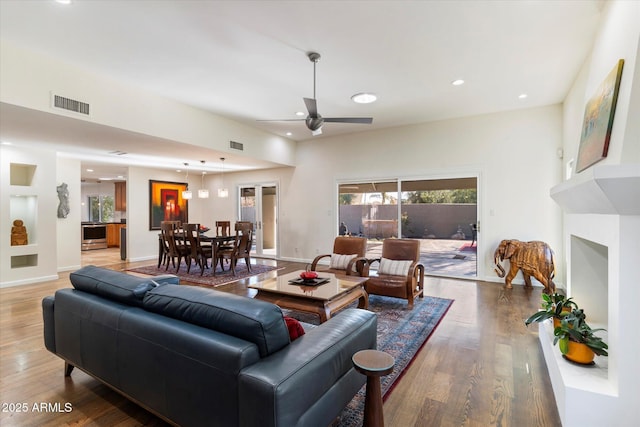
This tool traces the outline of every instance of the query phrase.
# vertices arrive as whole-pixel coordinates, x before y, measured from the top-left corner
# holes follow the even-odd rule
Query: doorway
[[[254,240],[252,249],[256,255],[268,258],[276,258],[278,254],[278,187],[276,183],[264,183],[252,185],[241,185],[239,193],[239,206],[240,220],[245,221],[251,221],[254,225]]]

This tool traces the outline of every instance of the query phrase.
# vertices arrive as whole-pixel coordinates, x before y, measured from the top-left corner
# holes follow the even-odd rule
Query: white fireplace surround
[[[606,165],[594,166],[551,189],[551,197],[562,207],[564,214],[564,237],[567,292],[585,311],[589,324],[593,327],[604,327],[609,332],[602,334],[609,346],[609,357],[596,357],[596,365],[592,367],[574,366],[562,358],[553,342],[552,326],[544,323],[540,325],[540,339],[551,380],[560,416],[564,427],[583,425],[627,425],[638,410],[637,389],[640,378],[640,365],[637,360],[640,349],[640,307],[640,195],[640,164]]]

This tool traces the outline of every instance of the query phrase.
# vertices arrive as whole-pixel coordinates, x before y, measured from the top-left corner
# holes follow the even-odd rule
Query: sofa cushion
[[[155,288],[146,293],[143,302],[143,309],[214,330],[252,342],[257,346],[262,358],[278,351],[290,343],[288,330],[279,307],[270,303],[250,298],[206,288],[190,286],[167,286]]]
[[[385,258],[381,258],[380,263],[378,270],[378,274],[385,274],[402,276],[406,276],[413,261],[409,260],[392,260]]]
[[[75,289],[94,294],[118,302],[129,305],[141,307],[144,296],[148,291],[164,284],[179,284],[179,278],[176,276],[166,276],[150,278],[143,278],[120,272],[90,265],[82,268],[70,274],[70,280]]]

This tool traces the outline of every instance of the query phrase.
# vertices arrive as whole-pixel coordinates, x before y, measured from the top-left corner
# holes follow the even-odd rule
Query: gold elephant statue
[[[511,282],[516,275],[519,269],[522,271],[526,286],[532,287],[530,277],[533,276],[544,286],[543,292],[549,294],[554,293],[556,288],[552,279],[555,275],[555,269],[554,252],[546,243],[539,241],[524,242],[517,240],[502,240],[494,254],[495,271],[500,278],[505,277],[505,271],[500,262],[506,259],[510,260],[510,269],[505,279],[505,285],[508,290],[512,288]]]

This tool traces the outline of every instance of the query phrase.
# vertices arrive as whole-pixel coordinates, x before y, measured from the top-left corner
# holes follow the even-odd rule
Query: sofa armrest
[[[44,337],[45,347],[51,352],[55,354],[56,353],[55,340],[54,306],[55,300],[53,296],[46,296],[42,301],[43,316],[44,332]]]
[[[152,280],[160,284],[170,284],[179,285],[180,283],[180,279],[178,276],[171,274],[163,274],[165,275],[160,275],[152,277]]]
[[[328,425],[342,410],[364,383],[366,378],[353,369],[352,357],[357,351],[376,348],[377,317],[373,312],[357,309],[347,309],[304,335],[282,350],[244,369],[239,378],[240,426],[271,426]]]

